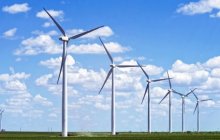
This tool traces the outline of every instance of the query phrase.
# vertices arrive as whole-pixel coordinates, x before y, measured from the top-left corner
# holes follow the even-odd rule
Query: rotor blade
[[[111,62],[112,63],[113,63],[113,59],[106,47],[104,43],[103,42],[99,36],[99,39],[103,46]]]
[[[82,33],[80,33],[69,38],[70,39],[75,39],[87,34],[91,32],[100,28],[105,27],[103,26],[99,26],[99,27],[92,29],[88,31],[86,31]]]
[[[158,79],[152,80],[150,81],[155,82],[167,80],[170,78],[161,78],[163,79]]]
[[[106,78],[99,92],[99,94],[100,94],[102,90],[108,79],[111,74],[112,74],[113,68],[111,68],[108,73]]]
[[[167,92],[167,93],[159,103],[160,104],[170,93],[170,91]]]
[[[196,106],[194,110],[193,114],[195,114],[195,112],[198,106],[198,102],[197,101]]]
[[[59,81],[63,67],[65,60],[66,62],[67,52],[64,57],[64,51],[63,53],[61,63],[59,74],[57,82],[58,85]],[[68,47],[68,43],[67,41],[67,45]]]
[[[59,82],[60,76],[63,68],[64,62],[66,59],[66,55],[63,57],[62,55],[62,59],[60,69],[58,78],[57,83],[58,85]]]
[[[140,65],[138,61],[137,62],[138,66],[141,68],[148,80],[149,80],[149,76],[148,75],[141,65]]]
[[[213,99],[203,99],[205,100],[200,100],[201,102],[205,101],[209,101]]]
[[[174,90],[173,89],[173,93],[175,93],[181,96],[185,96],[183,94],[178,92]]]
[[[115,66],[121,68],[134,67],[140,67],[137,65],[126,65],[122,64],[121,65],[117,65]]]
[[[171,90],[172,88],[172,87],[169,75],[168,71],[167,70],[167,74],[169,81],[169,86]]]
[[[142,104],[145,98],[147,91],[148,89],[149,91],[149,83],[148,83],[145,90],[144,96],[143,96],[141,104]]]
[[[194,90],[191,89],[191,91],[185,95],[187,96],[194,92],[197,88],[192,89]]]
[[[198,100],[198,98],[194,92],[192,92],[196,99]]]
[[[61,32],[65,37],[65,32],[62,27],[57,23],[59,22],[56,22],[56,21],[45,8],[43,8],[45,11],[53,21]]]

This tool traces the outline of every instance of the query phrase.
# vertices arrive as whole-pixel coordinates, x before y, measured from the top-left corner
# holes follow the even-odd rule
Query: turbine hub
[[[114,64],[109,65],[113,68],[115,68],[117,66]]]
[[[151,80],[147,80],[148,83],[151,83]]]
[[[66,36],[60,36],[59,40],[64,41],[69,41],[69,38]]]

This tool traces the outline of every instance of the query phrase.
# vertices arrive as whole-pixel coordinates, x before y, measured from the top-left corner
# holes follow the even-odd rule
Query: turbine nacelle
[[[150,80],[149,80],[145,80],[149,83],[153,82]]]
[[[169,92],[173,92],[173,89],[168,89]]]
[[[115,68],[116,68],[116,65],[114,64],[110,64],[110,67]]]
[[[65,36],[61,36],[60,35],[59,40],[67,42],[68,40],[69,42],[69,37]]]

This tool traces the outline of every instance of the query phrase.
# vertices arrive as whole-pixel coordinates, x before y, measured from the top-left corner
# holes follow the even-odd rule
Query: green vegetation
[[[72,140],[220,140],[220,133],[218,132],[214,132],[194,133],[187,133],[181,134],[183,133],[171,133],[173,134],[165,133],[156,133],[156,132],[151,134],[134,132],[130,133],[121,132],[115,136],[111,136],[110,133],[100,133],[96,132],[88,133],[90,132],[80,133],[70,133],[68,138],[64,138],[60,137],[60,133],[56,132],[48,133],[50,132],[1,132],[0,135],[0,140],[59,140],[63,139]]]

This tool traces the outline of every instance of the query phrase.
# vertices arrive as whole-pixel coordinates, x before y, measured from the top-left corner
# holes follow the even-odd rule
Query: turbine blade
[[[141,65],[140,65],[138,61],[137,62],[138,65],[144,73],[148,80],[149,80],[149,76],[148,75]]]
[[[145,90],[144,96],[143,96],[141,104],[142,104],[145,98],[147,91],[148,90],[149,92],[149,83],[148,83]]]
[[[205,100],[200,100],[201,102],[213,100],[211,99],[203,99]]]
[[[167,93],[159,103],[160,104],[170,93],[170,91],[167,92]]]
[[[152,80],[150,81],[155,82],[167,80],[170,78],[161,78],[163,79],[158,79]]]
[[[103,46],[111,62],[112,63],[113,63],[113,59],[106,47],[104,43],[103,42],[99,36],[99,39]]]
[[[186,96],[190,95],[190,94],[196,90],[198,88],[194,88],[194,89],[190,91],[190,92],[185,95]]]
[[[66,61],[67,53],[66,53],[64,57],[64,53],[66,52],[63,52],[61,63],[59,74],[57,82],[58,85],[61,74],[64,63]],[[68,47],[68,43],[67,41],[67,45]]]
[[[195,112],[198,106],[198,102],[197,101],[193,114],[195,114]]]
[[[57,83],[58,85],[59,81],[63,67],[64,63],[66,60],[66,58],[67,54],[63,57],[62,55],[62,59],[60,69],[58,78]]]
[[[137,65],[129,65],[119,64],[121,65],[117,65],[115,66],[121,68],[134,67],[140,67]]]
[[[183,94],[178,92],[174,90],[173,89],[173,93],[175,93],[181,96],[185,96]]]
[[[112,74],[113,68],[111,68],[108,73],[106,78],[99,92],[99,94],[100,94],[102,90],[108,79],[111,74]]]
[[[43,8],[45,12],[46,12],[56,25],[63,35],[65,36],[65,31],[63,29],[58,23],[50,14],[45,8]]]
[[[198,100],[198,98],[194,92],[192,92],[195,98]]]
[[[99,26],[99,27],[89,30],[79,34],[73,36],[68,39],[75,39],[85,35],[91,32],[100,28],[105,27],[103,26]]]
[[[168,71],[167,70],[167,74],[169,81],[169,85],[170,89],[172,89],[172,85],[170,79]]]

